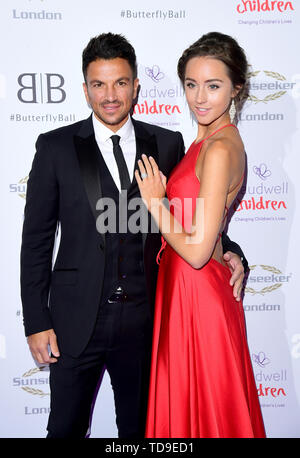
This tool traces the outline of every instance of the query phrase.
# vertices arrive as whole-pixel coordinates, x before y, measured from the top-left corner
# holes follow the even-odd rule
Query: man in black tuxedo
[[[99,218],[105,210],[98,202],[101,198],[109,198],[119,214],[121,202],[128,204],[141,195],[133,174],[142,153],[153,156],[166,177],[185,154],[182,134],[134,120],[129,114],[138,90],[137,68],[134,49],[123,36],[107,33],[91,39],[83,53],[84,92],[93,112],[88,119],[52,131],[39,136],[28,184],[21,252],[21,286],[25,331],[33,357],[41,364],[50,363],[51,411],[48,424],[48,437],[85,437],[88,430],[91,407],[98,382],[104,369],[108,369],[114,393],[119,438],[143,437],[144,432],[151,347],[152,320],[157,270],[156,256],[160,248],[161,241],[158,233],[118,230],[122,217],[117,215],[117,231],[99,232]],[[244,269],[240,259],[243,255],[239,247],[223,234],[223,247],[233,271],[234,294],[239,297]],[[58,226],[61,232],[58,254],[52,267],[55,240]],[[129,210],[125,219],[126,225],[134,211]]]

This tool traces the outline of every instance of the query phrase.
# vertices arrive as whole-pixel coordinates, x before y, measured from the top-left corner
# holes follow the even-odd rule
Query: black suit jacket
[[[96,142],[91,118],[40,135],[36,144],[36,151],[28,181],[21,251],[21,291],[25,332],[27,336],[54,327],[61,351],[75,356],[81,353],[91,336],[95,322],[101,296],[105,261],[105,236],[96,231],[96,203],[102,196],[98,164],[99,150]],[[143,153],[154,157],[163,173],[168,177],[171,171],[184,155],[184,146],[182,135],[156,126],[133,120],[136,137],[137,151],[137,158]],[[149,233],[143,236],[145,274],[150,305],[154,303],[157,270],[156,257],[161,245],[160,234]],[[59,248],[54,266],[52,262],[54,245],[58,224],[61,230],[61,236]],[[241,254],[243,253],[225,236],[223,245],[225,250],[230,249]]]

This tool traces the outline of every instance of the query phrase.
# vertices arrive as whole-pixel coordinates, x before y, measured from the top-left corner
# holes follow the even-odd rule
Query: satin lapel
[[[136,137],[136,157],[134,170],[139,170],[137,162],[141,157],[142,153],[149,157],[151,155],[159,166],[159,158],[157,144],[155,136],[150,134],[139,124],[132,120],[134,126]],[[128,193],[128,197],[130,197],[130,193],[133,192],[137,186],[135,175]],[[145,244],[148,233],[142,233],[143,241],[143,247]],[[150,214],[149,216],[149,225],[148,223],[149,231],[151,228]]]
[[[138,166],[137,162],[141,157],[142,154],[153,157],[159,166],[159,158],[157,145],[155,136],[150,134],[142,127],[133,120],[132,119],[134,127],[136,136],[136,156],[134,170],[138,170]],[[134,174],[131,187],[137,186],[135,175]]]
[[[91,209],[96,221],[98,214],[96,207],[97,201],[102,197],[102,193],[99,170],[99,150],[95,138],[91,118],[85,121],[77,136],[74,137],[74,143],[85,188]],[[104,234],[100,234],[103,240],[105,243],[105,238]]]

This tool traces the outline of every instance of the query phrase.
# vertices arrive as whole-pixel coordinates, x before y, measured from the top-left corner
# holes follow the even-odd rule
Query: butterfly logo
[[[252,354],[252,358],[253,360],[258,366],[263,367],[264,367],[270,363],[270,361],[266,356],[264,352],[260,352],[257,354]]]
[[[253,168],[254,173],[259,176],[262,180],[266,180],[271,174],[271,171],[267,169],[267,168],[266,164],[262,163],[259,167],[255,166]]]
[[[162,79],[165,77],[164,73],[160,71],[160,69],[158,65],[153,65],[153,67],[152,68],[146,67],[145,71],[146,75],[150,77],[155,83],[157,83]]]

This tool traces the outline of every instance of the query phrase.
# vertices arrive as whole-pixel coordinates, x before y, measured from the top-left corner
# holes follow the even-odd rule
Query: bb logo
[[[66,97],[66,93],[63,88],[65,81],[63,75],[56,73],[23,73],[19,75],[17,82],[18,81],[20,88],[17,93],[17,96],[20,102],[25,103],[61,103],[65,101]]]

